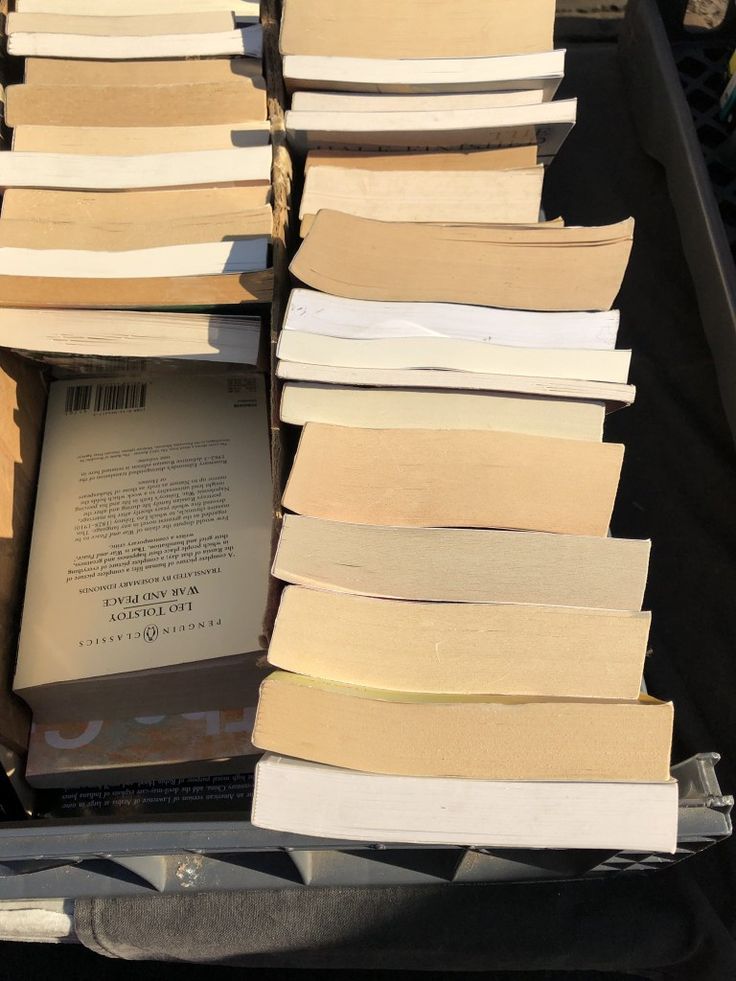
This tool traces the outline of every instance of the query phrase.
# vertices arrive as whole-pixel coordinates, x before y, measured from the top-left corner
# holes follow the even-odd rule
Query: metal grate
[[[729,243],[732,256],[736,262],[736,169],[724,165],[719,159],[719,152],[731,132],[730,128],[718,118],[720,96],[725,86],[727,64],[733,48],[724,43],[679,44],[674,50],[674,57],[702,150]]]

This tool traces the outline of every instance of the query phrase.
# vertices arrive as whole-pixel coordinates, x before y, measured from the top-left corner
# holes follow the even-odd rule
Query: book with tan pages
[[[526,605],[417,602],[366,597],[289,585],[283,592],[269,648],[268,663],[284,670],[357,686],[407,692],[516,695],[636,700],[639,693],[651,618],[649,613]]]
[[[307,285],[334,295],[369,300],[450,302],[534,310],[610,310],[619,291],[632,246],[634,219],[596,228],[515,228],[508,226],[445,225],[374,221],[326,210],[319,213],[289,267],[293,275]]]
[[[546,101],[553,98],[564,75],[565,52],[561,49],[530,54],[466,58],[346,57],[339,53],[324,55],[286,55],[283,60],[283,70],[287,88],[293,91],[314,90],[389,93],[405,93],[500,92],[539,89]]]
[[[313,167],[336,167],[375,171],[440,171],[444,172],[500,170],[534,167],[537,163],[537,146],[519,146],[481,150],[448,150],[437,152],[418,150],[404,152],[313,150],[307,154],[304,164],[306,174]]]
[[[65,223],[115,224],[161,222],[191,219],[223,217],[234,212],[248,212],[261,209],[268,203],[271,188],[265,182],[258,185],[217,187],[156,189],[139,191],[101,192],[16,188],[9,189],[3,194],[0,228],[5,219],[23,221],[29,220]]]
[[[459,602],[531,604],[636,611],[641,610],[648,569],[650,542],[599,537],[472,529],[413,528],[363,525],[285,514],[273,566],[273,575],[286,582],[325,589],[393,599]]]
[[[49,126],[161,127],[229,124],[233,125],[250,120],[266,120],[266,86],[254,84],[254,79],[246,76],[234,76],[227,81],[141,86],[79,85],[43,85],[31,84],[9,85],[6,90],[6,124],[12,128],[22,125]]]
[[[285,508],[306,516],[349,522],[417,527],[437,526],[545,531],[579,535],[606,535],[618,486],[624,447],[618,444],[556,439],[503,432],[357,429],[315,423],[304,427],[283,498]]]
[[[323,209],[337,210],[362,217],[390,221],[479,223],[535,223],[539,217],[544,173],[542,166],[504,171],[466,172],[419,171],[415,172],[365,171],[354,168],[312,167],[307,173],[299,211],[302,238],[308,233],[318,212]]]
[[[675,852],[677,844],[678,790],[677,781],[639,782],[458,780],[453,778],[397,776],[354,771],[266,753],[257,765],[251,820],[255,826],[284,832],[351,841],[473,846],[491,848],[603,849],[608,851]]]
[[[390,0],[354,0],[349,4],[336,5],[333,0],[286,0],[283,9],[280,43],[281,54],[381,58],[445,58],[484,57],[549,51],[553,48],[554,0],[517,0],[513,2],[489,3],[485,0],[455,0],[451,11],[443,4],[427,4],[425,0],[405,0],[398,6]]]
[[[190,12],[164,13],[147,13],[143,15],[77,15],[66,12],[10,12],[6,25],[8,38],[15,34],[28,34],[71,35],[95,37],[146,37],[172,35],[197,35],[233,31],[235,24],[235,17],[229,9]]]
[[[673,705],[642,695],[639,701],[552,699],[524,697],[435,695],[393,692],[340,684],[279,671],[268,676],[262,684],[252,740],[259,749],[349,769],[395,775],[505,780],[668,781],[673,719]]]
[[[124,718],[163,712],[168,714],[242,706],[242,690],[260,671],[260,632],[266,601],[271,531],[271,482],[264,381],[258,374],[168,375],[59,381],[51,385],[14,688],[32,707],[37,722],[77,721],[81,718]]]
[[[149,15],[179,15],[207,11],[232,13],[239,22],[259,22],[259,0],[128,0],[124,7],[126,16]],[[63,14],[73,16],[85,16],[94,15],[107,17],[120,14],[121,8],[117,0],[15,0],[14,9],[21,13],[52,14]]]
[[[602,403],[508,395],[496,393],[437,390],[365,388],[295,382],[283,384],[279,415],[283,422],[298,426],[313,422],[335,425],[374,428],[461,430],[499,430],[570,439],[601,440],[606,407]]]
[[[425,94],[403,94],[308,92],[295,92],[291,100],[291,108],[296,111],[331,112],[402,112],[425,111],[437,112],[539,105],[543,100],[541,90],[530,89],[516,92]]]
[[[170,85],[235,81],[240,76],[251,78],[255,87],[265,87],[261,66],[253,59],[239,57],[172,60],[140,60],[112,61],[30,57],[25,60],[24,80],[28,85],[81,86],[137,86]]]

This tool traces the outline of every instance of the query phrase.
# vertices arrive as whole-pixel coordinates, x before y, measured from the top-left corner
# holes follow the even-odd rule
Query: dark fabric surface
[[[725,791],[736,789],[736,660],[732,654],[736,623],[736,456],[720,405],[712,362],[703,334],[662,169],[639,150],[628,114],[613,46],[592,45],[570,52],[563,94],[580,96],[579,123],[547,177],[545,199],[548,218],[561,213],[569,224],[607,223],[633,214],[637,221],[633,259],[618,304],[622,311],[621,345],[634,347],[632,379],[639,389],[636,406],[610,417],[606,438],[628,445],[614,523],[614,534],[654,539],[647,605],[654,612],[653,653],[646,670],[651,691],[676,702],[676,761],[700,751],[717,750],[724,755],[718,774]],[[730,841],[669,871],[649,876],[629,874],[614,880],[549,884],[315,891],[88,901],[77,903],[76,924],[82,941],[100,953],[134,959],[218,960],[222,963],[311,968],[537,971],[625,972],[641,977],[723,981],[736,977],[733,937],[736,845]]]

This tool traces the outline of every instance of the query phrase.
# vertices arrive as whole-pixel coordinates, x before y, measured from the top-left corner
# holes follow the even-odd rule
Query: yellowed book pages
[[[188,217],[160,222],[151,221],[144,223],[82,223],[0,219],[0,248],[49,249],[104,251],[123,251],[167,246],[213,242],[255,236],[272,236],[272,216],[270,206],[258,210],[214,217],[207,216],[196,219]]]
[[[320,112],[333,112],[431,111],[435,112],[539,105],[543,100],[543,90],[530,88],[521,91],[399,94],[296,91],[291,100],[291,109]]]
[[[273,567],[273,574],[286,582],[339,591],[399,599],[457,602],[521,603],[620,610],[641,610],[651,548],[648,541],[488,530],[422,529],[359,525],[286,514],[284,520]]]
[[[547,438],[502,432],[356,429],[314,423],[304,427],[283,499],[284,507],[299,514],[339,521],[418,527],[475,527],[545,531],[581,535],[606,535],[615,498],[623,455],[623,445]]]
[[[16,33],[116,37],[148,37],[158,35],[208,34],[233,31],[235,27],[235,16],[226,10],[206,12],[129,16],[82,16],[63,13],[10,13],[7,19],[6,30],[8,37]]]
[[[206,150],[228,149],[237,146],[243,147],[269,145],[271,128],[266,120],[259,122],[245,122],[217,125],[120,127],[90,126],[86,127],[21,125],[13,130],[13,149],[19,151],[66,153],[84,155],[139,155]]]
[[[6,219],[80,223],[126,223],[163,222],[186,218],[210,217],[261,208],[267,204],[270,188],[263,186],[231,187],[109,192],[105,193],[11,188],[4,193],[2,203],[2,220]]]
[[[222,82],[232,81],[238,76],[245,76],[253,79],[254,86],[265,86],[260,65],[256,60],[247,58],[208,58],[173,60],[123,61],[91,61],[56,58],[32,58],[26,58],[24,79],[27,84],[65,86],[69,85],[110,86],[143,86]]]
[[[588,698],[637,699],[639,691],[651,617],[645,613],[521,605],[411,602],[372,598],[289,585],[283,593],[269,649],[268,662],[278,668],[342,683],[407,692],[518,695]]]
[[[280,417],[283,422],[304,427],[309,422],[368,428],[498,430],[569,439],[601,440],[606,407],[599,403],[568,400],[505,396],[497,393],[368,388],[303,383],[286,383],[282,389]]]
[[[272,268],[259,272],[241,274],[201,275],[137,279],[125,279],[38,277],[0,275],[0,307],[53,308],[134,309],[138,308],[167,309],[191,306],[208,306],[250,303],[271,303],[273,296],[274,280]]]
[[[505,780],[615,780],[640,781],[668,779],[673,718],[673,705],[645,697],[635,702],[483,696],[420,695],[342,685],[278,671],[263,681],[252,740],[258,748],[294,757],[362,771],[412,776],[442,776]]]
[[[473,171],[500,170],[535,167],[537,160],[537,146],[521,146],[486,150],[430,152],[424,151],[404,152],[386,152],[323,150],[311,150],[306,157],[305,171],[318,166],[347,168],[355,167],[361,170],[382,171]]]
[[[19,125],[128,127],[133,126],[179,126],[229,124],[250,120],[266,120],[266,93],[264,87],[257,87],[249,77],[233,77],[231,81],[172,85],[132,86],[98,86],[76,85],[57,86],[41,85],[11,85],[6,90],[6,124],[12,128]]]
[[[318,212],[325,208],[363,217],[386,221],[479,223],[535,223],[540,212],[544,167],[539,167],[502,171],[470,172],[417,172],[365,171],[353,168],[313,167],[307,174],[299,212],[302,237],[308,233]]]
[[[547,51],[553,48],[554,0],[515,0],[490,3],[486,0],[455,0],[451,7],[419,0],[403,0],[399,6],[390,0],[355,0],[337,5],[331,0],[286,0],[283,10],[280,46],[282,54],[380,58],[447,58],[480,57]]]
[[[610,310],[620,288],[630,254],[633,236],[633,220],[594,229],[566,228],[506,229],[461,225],[448,226],[374,221],[330,211],[321,211],[289,267],[294,276],[309,286],[336,295],[362,299],[409,301],[442,301],[534,310]]]

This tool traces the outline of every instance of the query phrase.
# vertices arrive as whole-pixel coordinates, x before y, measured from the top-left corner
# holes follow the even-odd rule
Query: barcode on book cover
[[[65,414],[87,412],[91,410],[95,413],[107,413],[145,409],[147,396],[147,383],[118,383],[114,384],[85,385],[71,386],[66,390]]]

